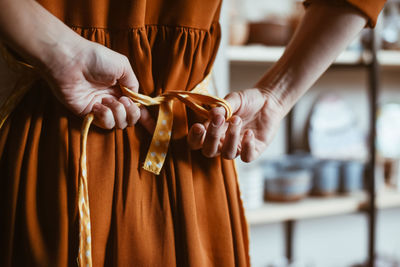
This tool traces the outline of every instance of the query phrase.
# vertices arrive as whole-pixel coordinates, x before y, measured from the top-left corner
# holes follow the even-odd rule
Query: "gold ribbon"
[[[173,101],[180,101],[201,116],[207,119],[210,108],[220,106],[224,108],[226,112],[226,119],[228,120],[232,114],[229,104],[223,99],[207,94],[207,89],[210,78],[209,74],[205,79],[201,82],[191,91],[169,91],[153,98],[145,95],[134,92],[125,87],[121,87],[123,95],[127,96],[136,103],[140,105],[149,106],[159,105],[159,111],[155,129],[149,149],[147,153],[143,168],[157,175],[160,173],[166,157],[172,133],[173,117]],[[93,114],[89,113],[84,120],[81,132],[81,145],[78,193],[78,207],[80,223],[79,232],[79,253],[77,260],[79,266],[92,267],[91,227],[89,201],[88,189],[87,151],[87,140],[90,126],[94,118]],[[16,84],[15,89],[0,109],[0,129],[13,110],[32,85],[36,78],[30,74],[26,78],[20,81]],[[16,63],[21,64],[32,69],[32,66],[23,62],[12,60],[8,57],[6,62],[14,64]],[[3,55],[9,54],[2,50]]]
[[[147,106],[158,105],[160,106],[156,125],[152,140],[144,163],[143,168],[157,175],[159,174],[165,160],[167,153],[172,131],[173,119],[173,101],[178,100],[190,108],[202,117],[207,118],[209,111],[212,107],[220,106],[224,108],[226,112],[226,118],[229,119],[232,113],[229,104],[223,99],[213,96],[207,94],[207,88],[210,80],[210,76],[208,76],[191,91],[172,91],[166,92],[159,96],[152,98],[148,96],[133,92],[126,87],[122,87],[122,91],[124,95],[129,97],[136,103]],[[207,104],[207,108],[203,106]]]

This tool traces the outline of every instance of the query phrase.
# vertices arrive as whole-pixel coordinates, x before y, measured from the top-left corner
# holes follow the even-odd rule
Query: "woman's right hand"
[[[120,86],[124,86],[137,93],[139,85],[128,59],[123,55],[118,53],[99,44],[82,39],[75,47],[73,53],[61,59],[55,59],[46,69],[43,73],[51,86],[53,92],[60,102],[77,115],[83,116],[91,112],[94,114],[94,123],[98,126],[107,129],[111,129],[115,127],[123,129],[128,126],[133,126],[140,118],[142,113],[141,123],[150,131],[153,127],[154,122],[149,116],[145,108],[140,109],[135,103],[127,97],[121,95]]]

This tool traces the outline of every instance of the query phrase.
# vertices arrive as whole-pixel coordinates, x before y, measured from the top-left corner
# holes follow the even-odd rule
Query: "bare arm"
[[[188,138],[188,142],[193,149],[202,149],[203,154],[208,157],[213,157],[221,153],[224,158],[231,159],[240,155],[242,160],[248,162],[253,160],[261,154],[272,140],[282,119],[293,106],[298,99],[308,90],[347,45],[361,30],[366,24],[367,20],[362,13],[349,5],[337,6],[332,6],[324,4],[313,4],[307,10],[305,16],[283,55],[253,88],[229,94],[225,99],[231,104],[234,114],[230,121],[224,123],[224,110],[216,108],[212,111],[210,120],[204,124],[196,124],[191,128]]]
[[[294,104],[314,83],[326,70],[336,58],[356,36],[366,24],[367,20],[359,11],[349,5],[337,6],[333,6],[317,4],[313,4],[308,9],[297,31],[280,59],[265,75],[255,86],[273,94],[281,103],[286,113]]]
[[[95,122],[98,126],[109,129],[114,127],[123,128],[135,124],[138,120],[141,113],[136,105],[128,98],[121,96],[116,84],[125,86],[137,92],[139,85],[128,59],[124,56],[96,43],[87,40],[78,35],[34,0],[0,0],[0,39],[12,48],[33,66],[48,82],[53,92],[60,102],[76,114],[82,116],[90,112],[95,114]],[[147,129],[151,130],[153,121],[141,121]]]
[[[11,47],[32,64],[36,66],[40,69],[44,68],[48,69],[59,61],[71,61],[76,53],[75,49],[79,47],[83,41],[81,37],[52,15],[35,1],[27,0],[0,0],[0,32],[2,40],[6,42]]]

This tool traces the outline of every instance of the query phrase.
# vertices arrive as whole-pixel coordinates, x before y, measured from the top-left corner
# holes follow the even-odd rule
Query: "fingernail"
[[[239,117],[233,117],[230,122],[232,125],[239,125],[239,124],[241,120]]]
[[[253,132],[250,130],[246,132],[246,136],[251,137],[253,136]]]
[[[200,127],[195,127],[194,130],[193,129],[195,135],[200,135],[204,132],[203,131]]]
[[[222,116],[218,115],[216,116],[215,116],[212,122],[212,123],[214,127],[218,127],[221,126],[224,121],[224,118]]]

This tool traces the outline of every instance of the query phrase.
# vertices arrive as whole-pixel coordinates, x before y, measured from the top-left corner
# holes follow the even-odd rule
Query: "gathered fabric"
[[[135,103],[139,105],[150,106],[159,105],[158,117],[152,140],[143,167],[144,169],[157,175],[159,174],[161,170],[168,151],[169,142],[172,134],[173,116],[173,101],[177,100],[183,103],[204,118],[208,118],[209,109],[218,106],[224,107],[227,121],[231,117],[232,113],[229,103],[225,100],[208,94],[207,88],[209,84],[210,74],[191,91],[170,91],[153,98],[133,91],[126,87],[121,86],[122,94],[128,97]],[[78,206],[80,219],[79,234],[79,248],[77,260],[79,266],[92,267],[91,229],[90,208],[89,204],[87,158],[87,141],[89,129],[94,117],[93,113],[90,113],[85,116],[82,127],[81,134],[81,148],[79,177],[78,202]],[[0,128],[23,96],[28,90],[35,80],[31,74],[32,79],[26,78],[21,81],[17,82],[15,89],[3,106],[0,109]],[[34,67],[24,62],[14,60],[3,50],[3,56],[10,65],[19,64],[34,70]]]
[[[216,266],[249,266],[248,243],[248,231],[233,161],[221,157],[207,158],[198,150],[191,150],[187,143],[187,135],[192,124],[203,121],[204,116],[181,101],[190,98],[195,104],[199,96],[193,91],[211,71],[221,36],[218,20],[221,0],[187,1],[131,0],[37,0],[40,4],[84,38],[105,46],[127,57],[140,85],[136,103],[149,100],[149,113],[158,121],[158,135],[151,135],[141,124],[123,129],[108,130],[90,126],[91,114],[84,122],[60,103],[44,80],[36,80],[23,92],[13,100],[14,104],[0,131],[0,203],[1,217],[6,219],[0,221],[0,266],[50,266],[61,267],[76,266],[78,257],[79,265],[86,266],[86,253],[94,266]],[[144,169],[150,160],[152,167],[162,167],[158,175]],[[207,105],[199,105],[207,110],[218,103],[206,98]],[[168,114],[159,110],[172,110],[169,124],[164,116]],[[166,145],[157,147],[162,141],[169,147],[163,152]],[[82,174],[86,175],[86,184],[82,182]],[[85,225],[82,217],[90,219]],[[85,154],[82,148],[87,143]]]

